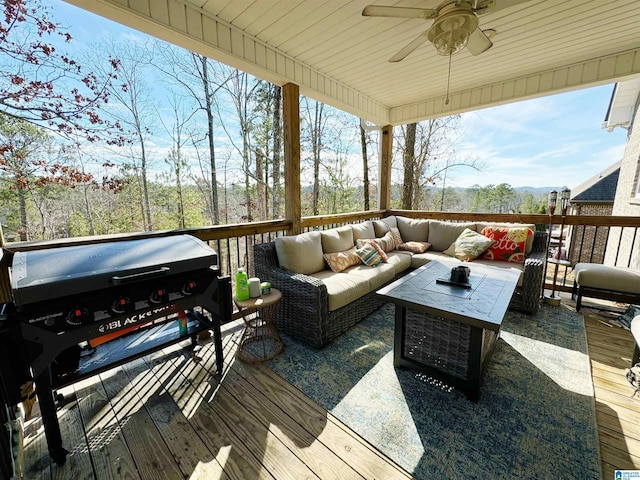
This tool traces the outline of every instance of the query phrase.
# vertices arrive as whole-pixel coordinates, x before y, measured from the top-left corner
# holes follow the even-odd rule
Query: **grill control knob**
[[[87,320],[88,320],[89,316],[88,309],[78,306],[69,311],[66,318],[66,322],[71,325],[78,326]]]
[[[189,280],[183,285],[182,289],[182,293],[185,295],[191,295],[195,289],[197,285],[195,281],[191,280]]]
[[[161,288],[155,288],[151,293],[149,297],[150,302],[156,304],[167,302],[169,298],[167,293],[165,289]]]
[[[114,301],[112,305],[112,309],[113,313],[118,314],[122,314],[134,311],[135,307],[134,303],[127,297],[121,296]]]

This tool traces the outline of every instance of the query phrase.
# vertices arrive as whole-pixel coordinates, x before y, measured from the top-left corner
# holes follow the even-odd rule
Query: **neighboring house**
[[[613,93],[603,127],[610,131],[617,126],[628,130],[627,142],[621,164],[618,184],[612,212],[616,216],[640,216],[640,77],[636,77],[629,80],[617,83]],[[614,265],[640,268],[640,236],[635,228],[625,228],[611,227],[604,263]]]
[[[608,216],[612,215],[621,166],[622,161],[618,161],[603,171],[573,189],[570,201],[573,214],[584,215]],[[603,263],[609,233],[609,227],[579,226],[572,229],[572,231],[567,237],[572,239],[569,249],[569,259],[573,264],[581,262]]]

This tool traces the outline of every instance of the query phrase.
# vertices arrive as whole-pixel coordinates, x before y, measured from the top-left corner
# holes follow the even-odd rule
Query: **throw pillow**
[[[525,249],[528,236],[533,235],[532,230],[526,227],[498,227],[484,227],[481,233],[485,236],[495,241],[495,242],[484,254],[482,258],[493,260],[510,262],[515,263],[524,263],[525,259]]]
[[[393,251],[396,247],[392,232],[387,232],[386,234],[377,240],[378,246],[379,244],[384,252],[389,252]]]
[[[380,238],[358,239],[356,240],[356,244],[358,248],[362,247],[365,243],[370,242],[375,242],[381,248],[383,252],[392,252],[395,248],[395,243],[392,236],[390,232],[387,232],[384,236]]]
[[[351,266],[358,265],[360,262],[360,257],[356,253],[356,247],[352,247],[351,249],[341,252],[326,254],[322,255],[333,272],[338,273],[342,271]]]
[[[443,253],[457,258],[464,261],[470,261],[478,257],[494,243],[494,240],[488,238],[483,235],[466,228],[462,232],[454,242]]]
[[[401,236],[399,229],[395,227],[390,227],[390,232],[394,241],[396,247],[404,242]]]
[[[365,265],[371,266],[375,266],[379,265],[382,261],[382,259],[375,247],[371,243],[367,243],[360,248],[356,249],[356,254]]]
[[[364,242],[372,245],[376,250],[380,256],[383,262],[387,263],[386,262],[388,261],[388,257],[382,248],[379,243],[380,239],[373,239],[369,240],[364,240]]]
[[[414,253],[422,253],[426,251],[431,245],[430,243],[426,242],[409,241],[401,244],[398,247],[399,250],[403,250],[408,251]]]

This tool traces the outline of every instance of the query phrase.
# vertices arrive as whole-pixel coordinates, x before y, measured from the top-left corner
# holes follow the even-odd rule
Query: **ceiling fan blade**
[[[466,47],[469,52],[473,55],[478,55],[484,52],[494,45],[484,32],[478,27],[470,36]]]
[[[392,57],[388,61],[393,63],[398,62],[402,60],[415,50],[421,45],[428,40],[427,36],[427,32],[425,31],[408,44]]]
[[[431,19],[435,17],[437,11],[435,10],[416,8],[403,7],[385,6],[369,5],[364,8],[362,12],[362,16],[390,17],[405,18],[414,18]]]

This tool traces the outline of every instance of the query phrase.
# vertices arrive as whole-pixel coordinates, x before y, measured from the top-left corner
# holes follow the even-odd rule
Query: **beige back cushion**
[[[341,227],[319,232],[321,233],[321,244],[323,253],[327,254],[346,251],[355,246],[354,245],[353,230],[351,225]]]
[[[415,219],[399,216],[397,216],[396,219],[401,236],[404,242],[412,241],[421,242],[427,242],[429,230],[429,220],[425,219]]]
[[[488,226],[495,227],[525,227],[529,228],[533,232],[535,232],[535,224],[508,223],[488,222],[489,223],[481,222],[477,222],[476,227],[477,232],[481,233],[484,228]],[[525,254],[527,255],[531,252],[533,244],[534,238],[534,234],[528,236],[525,245]]]
[[[353,238],[354,242],[360,239],[369,239],[375,237],[375,230],[372,221],[369,220],[364,222],[356,224],[351,225],[353,233]]]
[[[279,263],[281,267],[297,273],[306,274],[315,273],[325,269],[320,232],[309,232],[294,236],[284,237],[278,237],[274,240]]]
[[[446,222],[435,220],[431,220],[429,225],[428,236],[428,243],[431,243],[431,250],[441,252],[447,249],[458,237],[464,230],[466,228],[476,232],[476,223],[464,223]]]
[[[383,237],[392,227],[397,229],[397,222],[395,216],[391,215],[380,220],[375,220],[373,221],[375,233],[375,237],[378,238]]]

